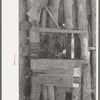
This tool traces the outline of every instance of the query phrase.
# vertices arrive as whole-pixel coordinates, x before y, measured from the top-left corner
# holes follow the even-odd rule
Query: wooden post
[[[58,23],[58,16],[59,6],[60,0],[51,0],[49,3],[50,10],[53,16],[57,23]],[[65,87],[58,87],[56,86],[55,88],[55,100],[65,100],[65,96],[66,98],[65,93]],[[51,28],[57,27],[56,26],[52,20],[51,17],[49,20],[49,24]],[[53,88],[55,87],[52,88],[51,86],[52,90],[54,90]],[[53,91],[53,92],[54,92],[54,91]]]
[[[43,9],[42,14],[41,23],[41,27],[46,27],[46,25],[47,13],[45,9]],[[47,100],[47,87],[44,83],[42,86],[42,94],[43,100]],[[42,36],[46,33],[42,33],[41,36]]]
[[[76,0],[73,0],[73,6],[72,9],[74,9],[72,10],[73,11],[72,14],[73,16],[72,17],[73,17],[73,29],[77,29],[77,10],[76,11],[77,1]],[[74,88],[72,89],[72,97],[71,96],[72,100],[81,100],[80,96],[81,97],[81,85],[80,84],[78,88]],[[73,41],[74,41],[74,44],[71,45],[74,45],[74,50],[73,50],[74,52],[71,52],[74,53],[74,56],[71,56],[72,59],[74,58],[78,58],[76,57],[78,55],[79,57],[81,55],[75,54],[77,52],[78,49],[77,47],[79,46],[79,43],[77,43],[78,44],[78,46],[75,45],[77,41],[80,42],[77,40],[78,39],[78,34],[73,34],[74,35],[73,38],[75,39]],[[75,50],[75,48],[77,49]],[[72,57],[74,57],[72,58]],[[75,37],[74,37],[75,36]]]
[[[92,46],[96,46],[96,33],[97,35],[96,30],[96,0],[91,0],[92,7],[91,5],[92,11]],[[92,51],[92,67],[93,65],[92,72],[93,70],[92,77],[92,87],[93,97],[92,95],[93,99],[94,100],[96,100],[96,51]]]
[[[88,41],[89,37],[88,39],[88,34],[82,34],[81,36],[80,34],[81,46],[81,58],[85,60],[87,64],[86,63],[83,67],[83,79],[82,90],[83,88],[82,95],[83,96],[82,99],[85,100],[91,100],[91,84],[90,69],[90,52],[88,50]],[[78,14],[78,29],[83,29],[87,30],[87,20],[86,5],[86,0],[77,0]]]
[[[28,56],[29,50],[29,49],[25,47],[25,46],[27,39],[27,31],[23,30],[25,31],[21,30],[20,29],[19,27],[19,100],[25,100],[26,98],[26,91],[25,91],[27,83],[26,81],[27,81],[25,77],[26,76],[22,74],[25,73],[25,68],[27,67],[25,67],[27,63],[26,62],[26,57]],[[26,13],[25,15],[26,11],[26,1],[24,0],[19,0],[19,23],[21,23],[25,21],[26,19]],[[26,51],[23,51],[24,50]]]
[[[29,38],[30,42],[29,40],[31,46],[32,44],[33,46],[34,47],[29,49],[33,52],[30,52],[30,56],[34,57],[35,58],[39,57],[38,56],[38,52],[40,48],[38,47],[40,47],[39,44],[40,40],[39,36],[39,32],[34,30],[34,27],[39,27],[39,23],[35,20],[30,17],[28,19],[29,21],[32,25],[30,30],[29,31]],[[34,75],[31,79],[31,100],[40,100],[41,90],[41,85],[36,84],[32,84],[32,82]],[[27,6],[28,10],[27,8],[28,12],[30,9],[34,4],[35,0],[27,0]],[[34,49],[37,48],[37,50]]]
[[[73,19],[72,14],[73,0],[64,0],[64,9],[65,23],[65,28],[68,29],[73,29],[73,20],[72,22]],[[68,37],[68,47],[66,48],[67,50],[66,49],[67,54],[66,52],[68,58],[70,59],[71,57],[71,34],[69,34]]]
[[[65,27],[66,29],[73,29],[74,26],[73,19],[74,19],[75,15],[74,15],[73,7],[74,7],[74,1],[73,0],[64,0],[63,4],[64,4],[64,17],[65,17]],[[74,51],[73,50],[75,49],[73,47],[71,48],[71,45],[72,43],[71,43],[71,36],[74,38],[74,35],[71,34],[68,34],[68,47],[67,47],[67,53],[66,53],[67,55],[70,60],[70,58],[73,58],[74,55],[73,55]],[[75,95],[76,93],[75,91],[73,91],[72,99],[73,98],[73,95],[75,96],[77,96],[77,95]],[[67,100],[69,100],[70,99],[70,97],[67,97],[67,95],[66,95]],[[74,98],[73,100],[75,100]],[[75,8],[74,9],[75,9]],[[72,48],[73,48],[73,49]],[[71,50],[72,49],[72,50]],[[67,91],[66,91],[67,92]]]

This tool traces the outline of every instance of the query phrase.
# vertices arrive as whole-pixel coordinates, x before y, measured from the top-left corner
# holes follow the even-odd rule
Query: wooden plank
[[[64,76],[58,75],[60,76],[46,75],[40,75],[40,74],[36,76],[33,76],[33,83],[42,84],[49,84],[55,86],[65,86],[72,87],[73,81],[73,77],[71,76]]]
[[[54,68],[59,69],[71,69],[75,67],[81,67],[83,62],[85,61],[83,60],[71,60],[57,59],[31,59],[31,69],[56,69]]]
[[[40,74],[36,75],[31,76],[33,77],[32,80],[33,85],[34,83],[39,84],[45,84],[55,86],[64,86],[73,87],[73,83],[76,84],[81,84],[81,79],[79,78],[74,78],[73,80],[73,75],[55,75],[57,76],[53,75],[49,75]]]
[[[66,33],[67,35],[67,33],[71,34],[72,33],[79,34],[83,33],[84,34],[88,32],[85,30],[71,30],[61,29],[49,28],[45,28],[37,27],[39,28],[35,27],[34,26],[33,31],[35,30],[39,32],[48,32],[53,33],[51,32],[56,33]]]
[[[89,52],[90,50],[95,51],[96,49],[96,47],[88,47]]]
[[[33,69],[33,72],[39,74],[37,73],[48,75],[56,75],[54,76],[61,75],[73,75],[73,70],[69,69],[65,70],[66,69],[61,69],[55,68],[57,69],[47,69],[41,70],[37,69]]]

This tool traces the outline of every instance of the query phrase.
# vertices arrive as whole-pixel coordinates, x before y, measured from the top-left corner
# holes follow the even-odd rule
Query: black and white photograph
[[[96,0],[19,0],[19,100],[96,100],[96,33]]]
[[[6,98],[11,98],[9,100],[98,100],[98,63],[98,33],[98,10],[97,8],[98,4],[98,0],[16,0],[12,0],[12,4],[7,8],[7,6],[3,8],[8,10],[7,14],[3,15],[10,21],[5,20],[3,17],[6,27],[11,27],[7,29],[4,26],[4,30],[9,34],[3,37],[3,42],[7,46],[3,46],[4,51],[3,52],[6,56],[6,52],[9,54],[4,62],[3,72],[3,78],[2,76],[3,82],[3,100],[7,100]],[[10,50],[6,49],[9,45],[12,46]],[[14,1],[16,5],[16,8],[13,4]],[[11,63],[11,66],[6,65],[5,65]],[[12,17],[6,17],[11,15]],[[17,12],[14,10],[17,9]],[[10,73],[7,71],[10,70]],[[15,24],[15,28],[13,27]],[[10,40],[5,40],[8,39]],[[15,95],[15,99],[14,98]]]

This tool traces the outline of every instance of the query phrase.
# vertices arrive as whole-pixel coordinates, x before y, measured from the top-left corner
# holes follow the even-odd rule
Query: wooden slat
[[[64,86],[73,87],[73,83],[76,84],[81,84],[81,79],[79,78],[75,78],[73,79],[72,75],[64,75],[66,76],[58,75],[60,76],[56,75],[58,76],[50,75],[46,75],[40,74],[38,75],[33,75],[32,79],[32,83],[41,84],[45,84],[55,86]]]
[[[75,67],[81,67],[83,62],[85,61],[83,60],[69,60],[59,59],[61,60],[55,59],[31,59],[31,67],[32,71],[34,69],[71,69]]]
[[[60,75],[72,75],[73,74],[73,70],[69,70],[61,69],[51,69],[41,70],[37,69],[39,70],[35,69],[37,70],[33,70],[33,73],[37,73],[38,75],[38,73],[46,75],[50,74],[48,75],[57,75],[55,76]]]
[[[90,50],[94,50],[95,52],[96,48],[97,47],[88,47],[89,52]]]
[[[41,32],[48,32],[52,33],[50,32],[57,33],[75,33],[79,34],[83,33],[87,33],[87,31],[85,30],[71,30],[61,29],[49,28],[42,28],[38,27],[40,28],[35,27],[34,26],[33,31],[35,30]]]
[[[33,83],[42,84],[49,84],[55,86],[65,86],[72,87],[73,81],[72,76],[64,76],[66,77],[62,76],[53,76],[41,75],[37,75],[39,76],[34,76],[33,79]]]

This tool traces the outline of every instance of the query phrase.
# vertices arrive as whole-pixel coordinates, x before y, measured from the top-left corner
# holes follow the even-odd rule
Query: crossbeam
[[[79,34],[83,33],[87,33],[87,30],[71,30],[61,29],[49,28],[40,28],[34,27],[33,30],[41,32],[45,32],[56,33],[75,33]]]

